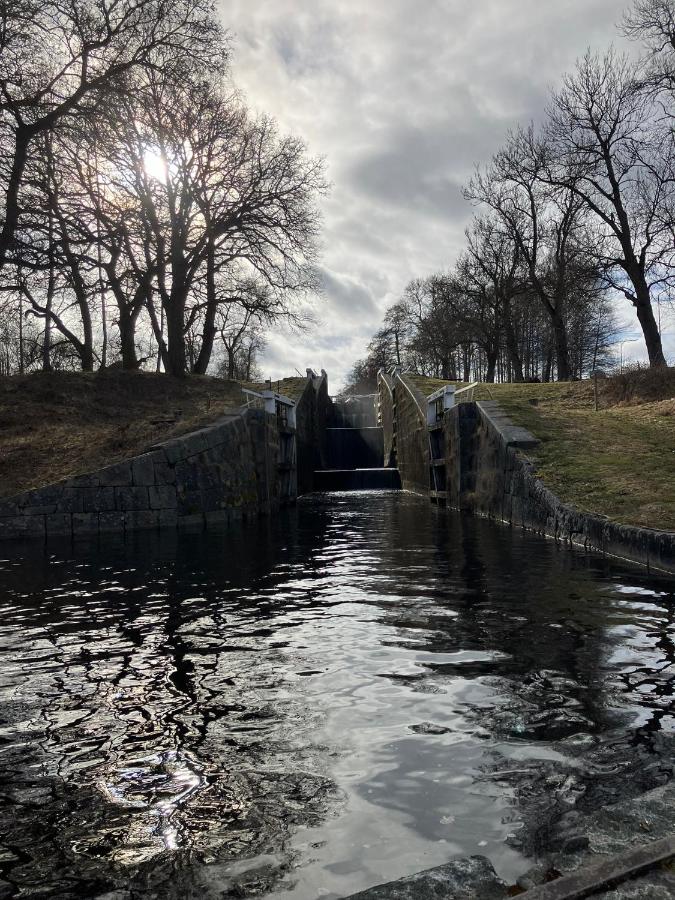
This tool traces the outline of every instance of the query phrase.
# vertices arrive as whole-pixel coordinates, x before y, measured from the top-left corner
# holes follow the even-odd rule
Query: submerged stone
[[[416,725],[409,726],[411,731],[418,734],[431,735],[442,735],[451,733],[452,729],[447,727],[428,722],[423,722]]]
[[[347,900],[497,900],[508,895],[507,886],[498,877],[488,859],[482,856],[472,856],[458,859],[446,864],[398,880],[373,887],[345,899]]]

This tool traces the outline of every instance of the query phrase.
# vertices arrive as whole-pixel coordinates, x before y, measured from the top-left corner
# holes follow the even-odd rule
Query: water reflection
[[[399,493],[310,498],[279,519],[220,534],[139,538],[78,547],[73,560],[63,551],[0,564],[1,834],[1,876],[28,896],[94,897],[114,889],[131,890],[133,897],[273,896],[307,900],[339,896],[446,861],[455,854],[484,853],[507,879],[528,866],[522,855],[536,853],[565,835],[578,812],[658,784],[671,774],[673,753],[673,584],[565,550],[534,536],[432,509],[420,499]]]

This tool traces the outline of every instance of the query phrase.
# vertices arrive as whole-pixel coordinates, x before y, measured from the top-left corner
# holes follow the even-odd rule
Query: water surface
[[[468,854],[484,853],[506,880],[514,880],[551,841],[562,818],[659,784],[672,773],[675,629],[673,583],[502,526],[434,509],[423,499],[400,493],[311,496],[274,520],[207,535],[149,535],[66,548],[0,563],[0,675],[1,877],[27,897],[95,897],[117,888],[136,898],[225,897],[334,898]]]

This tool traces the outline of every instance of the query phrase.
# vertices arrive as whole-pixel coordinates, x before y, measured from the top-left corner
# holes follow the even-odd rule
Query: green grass
[[[603,515],[617,522],[675,531],[675,398],[675,391],[666,385],[664,399],[644,402],[635,397],[630,404],[615,401],[612,381],[600,382],[600,410],[595,410],[592,383],[505,385],[481,385],[475,399],[496,399],[514,423],[525,427],[542,442],[531,456],[536,465],[538,477],[564,501],[583,511]]]
[[[537,450],[530,454],[540,478],[563,501],[583,511],[600,515],[621,523],[675,531],[675,369],[634,371],[599,382],[599,410],[595,410],[594,388],[591,381],[542,384],[482,384],[472,393],[475,400],[496,399],[513,422],[526,428],[541,442]],[[426,397],[451,381],[407,374],[408,378]]]

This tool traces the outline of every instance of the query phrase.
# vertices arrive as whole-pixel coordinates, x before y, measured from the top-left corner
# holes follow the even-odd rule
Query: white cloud
[[[622,12],[617,0],[480,0],[472,5],[460,0],[231,0],[222,6],[223,21],[234,35],[234,75],[253,108],[275,115],[282,129],[305,139],[312,154],[326,157],[333,192],[323,203],[325,296],[316,303],[320,325],[305,336],[274,334],[263,363],[266,374],[277,377],[310,367],[327,369],[333,391],[358,356],[362,356],[386,306],[398,297],[409,280],[448,267],[462,246],[464,230],[472,211],[459,192],[475,163],[488,160],[514,123],[542,117],[548,90],[590,45],[603,47],[618,37],[614,27]]]

